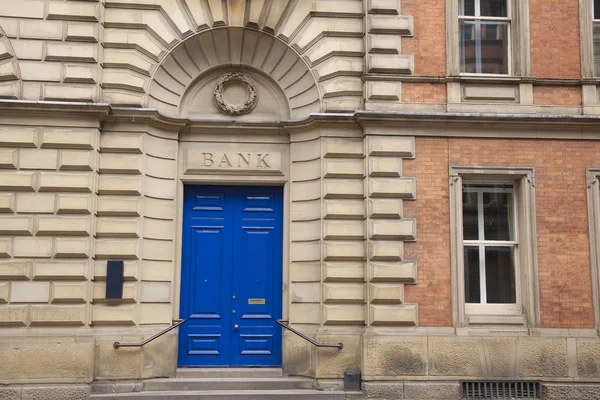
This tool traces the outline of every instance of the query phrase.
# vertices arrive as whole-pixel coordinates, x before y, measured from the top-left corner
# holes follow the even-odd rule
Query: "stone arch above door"
[[[148,91],[147,106],[157,109],[165,114],[194,118],[260,120],[299,119],[321,110],[320,94],[314,77],[308,66],[295,50],[272,35],[251,29],[237,28],[221,28],[206,31],[185,40],[166,57],[154,73]],[[238,115],[224,111],[220,112],[212,100],[218,79],[228,73],[239,73],[239,77],[246,79],[255,87],[256,108]],[[198,93],[202,94],[204,100],[198,99]],[[240,104],[245,100],[240,98]]]

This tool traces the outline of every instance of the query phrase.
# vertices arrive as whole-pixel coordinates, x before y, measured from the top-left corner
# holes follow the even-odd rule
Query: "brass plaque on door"
[[[249,298],[248,300],[248,304],[251,305],[262,305],[266,304],[266,300],[263,298]]]

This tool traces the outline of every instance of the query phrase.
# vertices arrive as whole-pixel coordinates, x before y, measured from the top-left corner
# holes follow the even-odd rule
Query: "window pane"
[[[477,193],[471,192],[463,191],[463,240],[478,240],[478,208]],[[465,188],[469,187],[465,184]]]
[[[459,43],[460,65],[460,71],[468,73],[477,73],[477,49],[476,26],[475,21],[460,21],[460,38]]]
[[[469,16],[475,16],[475,0],[461,0],[460,5],[460,15]]]
[[[513,257],[513,247],[486,247],[485,252],[487,303],[505,303],[512,304],[516,303],[516,296],[515,275]]]
[[[464,257],[465,289],[465,303],[481,303],[480,288],[480,277],[479,248],[475,246],[465,246],[464,251]]]
[[[507,189],[512,191],[512,185],[492,185],[489,192],[483,192],[483,199],[484,227],[484,240],[496,240],[509,241],[514,239],[513,230],[513,197],[512,193],[506,193]]]
[[[493,74],[508,74],[508,23],[500,22],[477,22],[481,24],[481,31],[480,35],[481,39],[481,71],[477,72]]]
[[[600,0],[594,0],[594,19],[600,19]]]
[[[479,16],[500,17],[508,17],[507,0],[480,0],[480,11]]]
[[[597,23],[593,24],[593,32],[594,52],[594,64],[595,76],[600,76],[600,23]]]

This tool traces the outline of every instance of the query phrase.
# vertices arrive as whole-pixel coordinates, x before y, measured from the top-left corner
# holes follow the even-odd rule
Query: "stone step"
[[[249,377],[260,377],[264,378],[273,377],[282,377],[283,373],[281,368],[178,368],[176,372],[176,377],[181,378],[211,378],[234,377],[240,378]]]
[[[190,391],[178,392],[168,391],[142,392],[118,394],[94,394],[89,399],[102,400],[186,400],[192,399],[213,400],[226,400],[230,399],[237,400],[363,400],[362,392],[326,391],[308,390],[218,390],[216,391]]]
[[[208,390],[216,391],[231,390],[280,390],[313,389],[313,380],[308,378],[294,377],[259,378],[253,377],[235,378],[225,377],[219,378],[180,378],[154,379],[144,380],[143,387],[143,391],[184,391],[189,390],[193,391]]]

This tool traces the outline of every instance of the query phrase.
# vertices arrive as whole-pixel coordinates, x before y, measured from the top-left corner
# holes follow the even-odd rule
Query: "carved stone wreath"
[[[218,110],[224,114],[238,116],[248,114],[253,110],[257,103],[258,95],[254,81],[249,77],[241,73],[228,73],[221,76],[217,82],[213,94],[213,99]],[[248,94],[246,100],[240,104],[231,104],[226,102],[223,97],[224,91],[227,86],[234,82],[242,84],[245,88]]]

